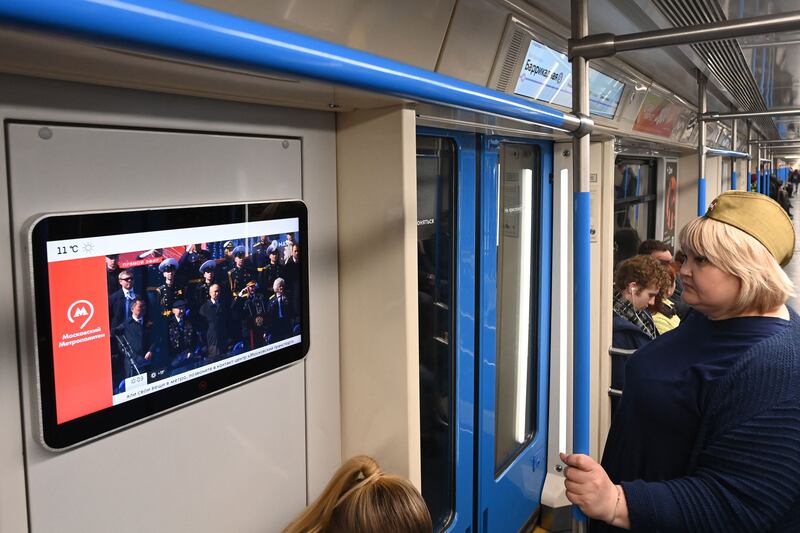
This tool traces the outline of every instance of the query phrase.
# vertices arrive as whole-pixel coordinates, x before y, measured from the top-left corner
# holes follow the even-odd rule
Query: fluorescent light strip
[[[532,185],[533,177],[531,169],[522,169],[521,174],[520,253],[519,296],[518,321],[517,325],[518,333],[517,358],[515,427],[515,438],[518,443],[525,442],[527,435],[527,405],[529,374],[530,311],[531,291],[531,245],[532,217]]]
[[[568,246],[569,220],[569,209],[568,188],[569,172],[566,168],[561,170],[559,182],[559,208],[558,275],[558,307],[559,311],[558,324],[558,380],[559,384],[558,417],[558,451],[567,453],[567,408],[568,314],[569,310],[568,299],[569,250]]]

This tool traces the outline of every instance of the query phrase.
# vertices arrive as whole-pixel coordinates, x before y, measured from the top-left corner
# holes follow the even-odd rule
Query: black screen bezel
[[[30,246],[33,276],[33,289],[41,421],[40,436],[45,447],[55,450],[63,449],[135,423],[301,360],[306,356],[310,347],[308,298],[308,243],[307,210],[302,200],[173,208],[133,211],[49,215],[36,221],[30,232]],[[281,349],[102,410],[59,424],[56,418],[55,390],[49,280],[46,242],[51,241],[95,237],[279,219],[299,218],[301,264],[301,342]]]

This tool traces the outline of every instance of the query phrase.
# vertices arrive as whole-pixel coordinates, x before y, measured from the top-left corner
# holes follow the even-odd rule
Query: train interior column
[[[591,300],[591,316],[599,318],[591,323],[591,396],[593,408],[598,415],[592,417],[590,428],[590,453],[597,458],[603,448],[610,421],[610,409],[606,385],[610,379],[610,362],[607,349],[611,344],[612,310],[606,303],[612,297],[614,224],[614,167],[615,157],[613,141],[591,142],[590,149],[590,187],[591,201],[590,234],[592,295]],[[553,304],[552,315],[553,327],[550,357],[550,405],[561,405],[571,397],[571,380],[562,378],[562,372],[569,374],[571,366],[571,314],[561,307],[560,301],[572,302],[571,259],[565,262],[559,248],[566,244],[568,256],[572,254],[570,238],[571,228],[560,227],[569,219],[559,213],[561,209],[571,209],[572,187],[572,143],[557,143],[554,147],[554,195]],[[549,467],[542,496],[542,524],[549,528],[569,527],[569,512],[565,507],[563,478],[554,474],[554,469]],[[571,443],[571,420],[566,408],[563,412],[552,410],[548,424],[548,466],[558,464],[558,452]],[[564,311],[568,335],[562,336],[560,329],[560,317]],[[565,300],[556,293],[563,280],[567,283],[563,290],[567,296]],[[566,366],[561,362],[562,357],[568,360]]]
[[[420,488],[420,444],[417,246],[416,208],[416,140],[414,109],[397,106],[375,110],[340,113],[337,120],[337,149],[340,300],[342,439],[343,456],[370,453],[389,471],[408,477]]]

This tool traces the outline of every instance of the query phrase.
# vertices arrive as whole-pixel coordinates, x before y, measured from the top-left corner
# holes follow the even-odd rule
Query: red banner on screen
[[[120,268],[124,269],[153,264],[160,264],[165,258],[173,258],[179,261],[186,251],[186,246],[178,246],[174,247],[163,248],[123,253],[118,255],[118,264]]]
[[[53,352],[57,423],[62,423],[108,407],[112,406],[112,382],[110,352],[109,317],[105,265],[105,257],[89,258],[48,263],[50,285]]]

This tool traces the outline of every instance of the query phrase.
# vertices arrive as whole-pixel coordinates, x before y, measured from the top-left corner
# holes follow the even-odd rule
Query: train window
[[[454,378],[453,319],[451,311],[453,300],[453,203],[456,149],[452,139],[428,136],[417,136],[417,179],[419,319],[421,446],[422,493],[431,513],[436,532],[445,528],[453,512],[455,484],[454,474],[455,456]]]
[[[638,246],[642,241],[655,238],[656,190],[655,160],[643,159],[617,158],[615,167],[614,254],[614,265],[636,254]]]
[[[535,371],[536,352],[535,348],[537,277],[539,228],[536,212],[539,197],[537,183],[540,156],[538,147],[504,142],[500,151],[500,220],[498,240],[497,344],[496,371],[495,470],[498,475],[533,438],[536,425],[536,390]]]

